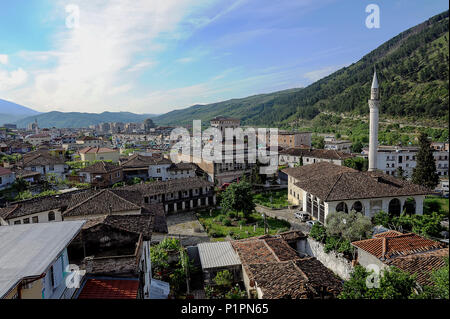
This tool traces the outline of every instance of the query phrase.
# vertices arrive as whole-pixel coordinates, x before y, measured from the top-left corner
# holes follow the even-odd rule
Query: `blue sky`
[[[50,110],[92,112],[113,111],[129,111],[139,113],[162,113],[200,103],[208,103],[295,87],[304,87],[342,67],[349,65],[397,34],[449,8],[448,2],[439,0],[385,0],[381,1],[347,0],[151,0],[143,1],[114,0],[110,1],[88,0],[71,1],[51,0],[0,0],[0,97],[42,111]],[[365,7],[373,2],[380,7],[380,29],[368,29],[365,25],[366,16]],[[72,12],[66,12],[66,5],[76,5],[79,9],[79,27],[68,28],[65,21]]]

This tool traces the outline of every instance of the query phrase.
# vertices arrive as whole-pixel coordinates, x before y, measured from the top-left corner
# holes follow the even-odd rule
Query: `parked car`
[[[300,219],[302,221],[307,221],[311,219],[311,217],[309,213],[301,211],[297,211],[299,212],[294,213],[294,217]]]
[[[307,225],[311,227],[315,224],[318,223],[320,224],[321,223],[317,220],[310,220],[306,222]]]

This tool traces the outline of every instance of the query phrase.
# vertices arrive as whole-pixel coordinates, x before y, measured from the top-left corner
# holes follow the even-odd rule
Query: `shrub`
[[[217,285],[223,287],[231,287],[233,282],[233,277],[230,271],[226,270],[222,270],[224,271],[219,271],[216,275],[214,279],[213,279],[216,284]]]
[[[236,212],[233,211],[229,211],[227,214],[228,217],[232,219],[236,218],[237,215]]]
[[[180,247],[180,241],[178,240],[179,239],[166,237],[167,238],[164,238],[158,246],[162,249],[169,251],[172,250],[178,250]]]
[[[244,220],[240,220],[238,223],[238,225],[242,226],[246,226],[246,221]]]
[[[324,226],[318,223],[317,223],[312,226],[309,236],[316,240],[320,242],[324,242],[326,238],[326,230]]]
[[[224,226],[231,226],[232,224],[231,220],[227,218],[224,218],[222,222]]]

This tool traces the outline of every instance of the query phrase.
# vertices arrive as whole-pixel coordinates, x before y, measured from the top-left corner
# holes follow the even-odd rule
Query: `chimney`
[[[384,260],[386,260],[385,255],[387,251],[387,239],[388,238],[384,237],[382,239],[382,249],[381,258],[379,259]]]

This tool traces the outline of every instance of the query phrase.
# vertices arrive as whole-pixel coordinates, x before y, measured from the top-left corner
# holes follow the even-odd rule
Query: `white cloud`
[[[54,47],[48,52],[21,52],[22,56],[48,65],[30,70],[33,81],[25,88],[7,94],[17,102],[34,106],[43,111],[58,109],[64,111],[101,111],[107,108],[113,109],[119,107],[118,103],[128,102],[126,97],[119,94],[133,90],[135,78],[132,72],[153,66],[154,61],[135,62],[135,57],[142,53],[148,54],[162,49],[162,44],[157,42],[159,36],[164,35],[164,39],[171,37],[176,39],[186,35],[186,31],[180,25],[186,17],[191,15],[208,0],[168,0],[134,1],[131,5],[128,0],[99,1],[84,0],[76,2],[80,9],[80,27],[72,29],[65,28],[55,35]],[[62,21],[65,19],[65,1],[58,2]],[[10,75],[2,74],[3,81]],[[2,90],[9,89],[3,84]]]
[[[0,64],[7,64],[8,62],[8,55],[4,54],[0,54]]]
[[[28,73],[24,70],[21,68],[16,69],[18,70],[14,70],[10,72],[0,70],[0,92],[14,89],[22,85],[27,81],[28,77]]]

